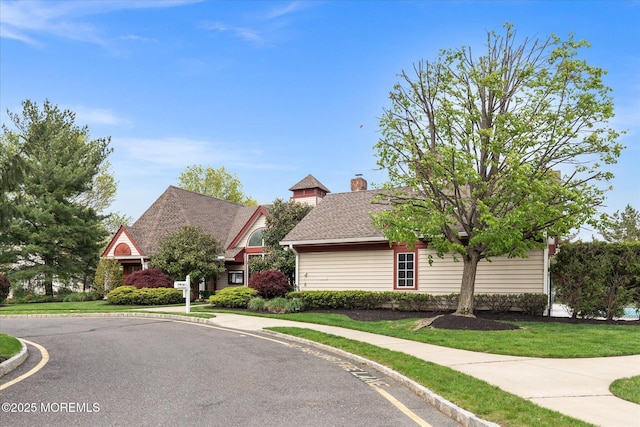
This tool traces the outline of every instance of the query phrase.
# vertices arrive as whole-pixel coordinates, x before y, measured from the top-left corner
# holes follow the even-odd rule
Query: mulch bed
[[[340,314],[344,314],[354,320],[361,321],[373,321],[396,320],[416,318],[421,319],[431,319],[428,326],[434,328],[445,329],[482,330],[487,331],[520,329],[517,325],[501,322],[501,321],[524,322],[528,321],[539,322],[551,322],[581,324],[603,324],[625,326],[640,326],[640,321],[614,320],[610,321],[593,319],[576,319],[561,317],[537,316],[529,316],[518,313],[504,313],[498,314],[487,312],[478,312],[475,317],[457,316],[450,313],[419,311],[421,312],[379,309],[377,310],[311,310],[311,312]]]

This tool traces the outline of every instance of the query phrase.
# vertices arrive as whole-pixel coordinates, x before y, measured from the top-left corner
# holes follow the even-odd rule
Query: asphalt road
[[[99,426],[103,425],[174,426],[403,426],[427,425],[447,427],[459,425],[433,408],[403,386],[369,367],[307,347],[264,335],[225,330],[196,324],[145,318],[34,318],[28,319],[1,319],[0,331],[43,346],[47,350],[49,360],[40,370],[0,391],[0,424],[4,426]],[[29,345],[30,357],[25,364],[0,380],[0,388],[25,374],[41,361],[40,350]]]

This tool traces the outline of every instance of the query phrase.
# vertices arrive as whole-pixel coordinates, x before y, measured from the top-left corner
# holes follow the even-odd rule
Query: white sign
[[[183,290],[183,297],[185,298],[186,302],[186,307],[185,311],[186,313],[190,313],[190,293],[191,289],[190,282],[190,276],[188,275],[187,274],[186,281],[174,281],[174,288]]]
[[[183,290],[187,289],[187,281],[174,281],[174,288]]]

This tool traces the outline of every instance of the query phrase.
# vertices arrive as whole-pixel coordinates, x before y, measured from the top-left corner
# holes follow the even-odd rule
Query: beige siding
[[[300,290],[339,290],[354,289],[374,291],[390,291],[394,289],[394,256],[392,250],[375,250],[369,251],[320,252],[304,253],[299,254],[299,274],[298,278]],[[544,293],[544,262],[543,251],[531,251],[528,258],[513,258],[501,257],[493,258],[491,262],[481,261],[478,267],[475,290],[476,294],[487,293]],[[462,261],[455,262],[451,256],[440,260],[432,250],[423,249],[418,252],[418,288],[416,292],[434,294],[459,293],[463,266]],[[428,259],[429,252],[433,255],[433,264],[429,266]]]
[[[544,293],[544,263],[543,250],[529,252],[529,258],[514,258],[500,257],[494,258],[489,262],[484,260],[479,263],[477,272],[475,290],[475,294],[492,293]],[[459,292],[463,265],[462,260],[456,263],[450,255],[440,260],[432,250],[420,250],[418,263],[420,291],[432,294],[444,294]],[[433,263],[430,267],[427,259],[430,252],[433,256]]]
[[[131,256],[140,256],[140,254],[136,247],[133,245],[125,233],[121,233],[111,247],[109,252],[106,257],[114,257],[114,251],[118,244],[123,243],[127,244],[130,247],[131,251]]]
[[[369,251],[317,252],[300,254],[299,263],[299,274],[298,278],[300,290],[337,290],[356,289],[372,291],[385,291],[393,289],[393,250],[371,250]]]
[[[238,244],[234,247],[245,248],[248,240],[254,231],[258,229],[266,227],[266,218],[264,215],[260,215],[238,242]]]
[[[216,289],[219,290],[223,289],[227,287],[238,287],[247,286],[248,282],[248,278],[245,265],[244,264],[240,265],[234,266],[227,269],[217,278],[216,283]],[[240,285],[236,284],[228,284],[228,274],[229,270],[233,271],[237,271],[241,270],[245,272],[244,280],[244,284]]]
[[[308,197],[302,197],[294,198],[290,199],[298,203],[310,205],[315,207],[318,203],[318,197],[317,195],[313,195]]]

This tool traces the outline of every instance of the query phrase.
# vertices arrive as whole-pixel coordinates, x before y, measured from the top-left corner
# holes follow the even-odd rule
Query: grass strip
[[[611,384],[609,390],[617,397],[640,405],[640,376],[634,376],[634,377],[618,379]]]
[[[309,313],[294,313],[296,314],[276,315],[259,314],[263,316],[340,327],[453,348],[479,352],[517,356],[551,358],[577,358],[618,356],[640,354],[640,324],[626,325],[598,324],[579,324],[559,322],[507,322],[521,326],[519,330],[496,331],[450,330],[426,328],[414,331],[413,328],[418,318],[389,321],[364,322],[354,320],[343,314]],[[244,316],[252,313],[242,312]]]
[[[95,313],[116,312],[145,309],[156,309],[160,310],[164,307],[185,307],[185,304],[153,306],[113,305],[104,300],[96,301],[70,302],[27,303],[7,304],[0,306],[0,315],[19,314],[45,314],[68,313]],[[194,304],[191,307],[192,311],[199,306]],[[212,314],[211,309],[207,312]]]
[[[9,359],[19,353],[22,347],[22,345],[20,341],[14,337],[4,334],[0,334],[0,361]]]
[[[494,422],[506,427],[556,427],[560,425],[567,427],[589,426],[593,425],[539,406],[527,400],[506,392],[483,381],[448,368],[410,356],[404,353],[381,348],[369,344],[303,328],[275,327],[269,329],[282,333],[311,340],[361,356],[386,366],[412,379],[440,396],[488,421]]]

